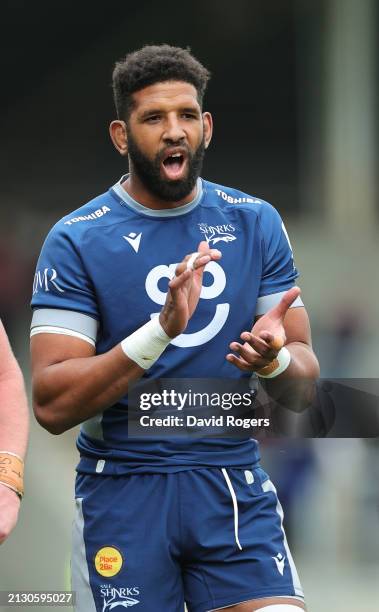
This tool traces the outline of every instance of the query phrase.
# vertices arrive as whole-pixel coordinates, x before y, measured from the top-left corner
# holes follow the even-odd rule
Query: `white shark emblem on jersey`
[[[210,245],[214,245],[221,241],[228,243],[229,242],[236,240],[236,236],[231,233],[235,231],[235,227],[231,224],[227,225],[221,225],[211,226],[205,223],[199,223],[199,228],[205,239]]]
[[[205,236],[208,243],[209,244],[214,245],[221,241],[228,242],[230,242],[236,240],[236,237],[230,234],[226,233],[221,234],[221,232],[217,233],[216,232],[214,228],[210,228],[212,232],[210,236]]]

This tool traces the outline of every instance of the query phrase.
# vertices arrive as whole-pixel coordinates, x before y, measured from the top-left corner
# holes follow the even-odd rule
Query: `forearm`
[[[33,378],[34,400],[34,408],[37,419],[49,432],[56,434],[61,433],[101,412],[112,405],[127,393],[129,383],[138,380],[145,371],[126,356],[119,344],[107,353],[95,356],[74,358],[50,365],[43,370]]]
[[[14,453],[24,458],[26,452],[29,426],[29,418],[27,402],[22,373],[14,357],[10,356],[7,360],[7,367],[1,372],[0,379],[0,449]]]
[[[4,359],[6,368],[4,362],[0,364],[2,368],[0,379],[0,451],[3,451],[0,478],[0,545],[4,542],[16,524],[20,503],[19,495],[23,492],[22,476],[15,476],[12,472],[16,463],[16,471],[20,469],[18,459],[6,453],[16,454],[23,459],[26,452],[29,422],[27,403],[22,374],[18,365],[10,350]],[[9,465],[10,458],[13,464]]]
[[[291,360],[289,365],[286,370],[276,377],[269,379],[263,379],[266,391],[273,399],[285,407],[287,407],[297,412],[304,410],[312,400],[313,396],[314,382],[319,378],[320,372],[319,364],[315,354],[310,346],[301,342],[293,342],[286,345],[286,349],[290,352]]]
[[[310,346],[302,342],[292,342],[285,345],[286,349],[290,352],[291,358],[289,366],[282,374],[278,376],[278,379],[301,379],[316,380],[320,374],[318,359]]]

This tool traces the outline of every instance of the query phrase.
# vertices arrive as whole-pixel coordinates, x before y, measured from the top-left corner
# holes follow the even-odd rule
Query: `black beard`
[[[147,158],[135,142],[128,130],[128,153],[133,170],[147,189],[159,199],[168,202],[176,202],[182,200],[191,193],[201,172],[205,150],[205,144],[204,139],[193,154],[187,147],[188,174],[185,178],[173,181],[167,181],[161,178],[161,164],[165,154],[164,150],[156,155],[153,161]]]

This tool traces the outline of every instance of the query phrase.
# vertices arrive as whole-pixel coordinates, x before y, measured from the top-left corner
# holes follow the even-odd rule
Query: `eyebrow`
[[[161,109],[157,108],[156,109],[152,108],[143,112],[140,116],[140,120],[148,117],[152,115],[165,113],[166,112]],[[178,112],[190,113],[200,115],[201,113],[198,108],[197,109],[194,105],[193,107],[186,106],[178,109]]]

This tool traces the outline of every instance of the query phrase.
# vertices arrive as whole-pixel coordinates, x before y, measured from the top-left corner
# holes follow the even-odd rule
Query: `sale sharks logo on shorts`
[[[109,584],[105,584],[100,586],[100,592],[103,602],[102,612],[117,610],[120,611],[124,608],[132,607],[140,603],[140,599],[135,598],[140,596],[140,591],[139,587],[115,587]]]
[[[227,243],[236,240],[236,236],[232,234],[235,232],[235,227],[230,224],[225,224],[212,226],[205,223],[198,224],[200,231],[204,236],[209,245],[213,246],[220,242],[225,242]]]

